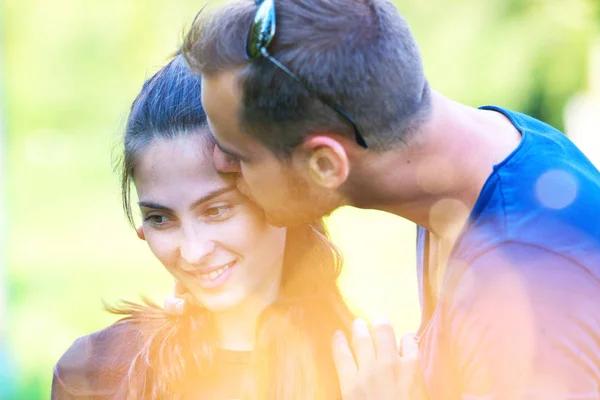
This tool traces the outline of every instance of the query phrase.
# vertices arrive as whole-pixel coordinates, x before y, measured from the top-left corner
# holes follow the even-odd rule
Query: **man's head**
[[[257,7],[253,1],[244,0],[228,4],[215,12],[200,16],[184,45],[184,52],[192,67],[203,75],[203,102],[219,148],[215,152],[215,161],[222,170],[241,170],[241,188],[260,204],[275,223],[296,224],[329,213],[346,201],[344,187],[352,182],[352,159],[368,152],[376,153],[400,147],[406,143],[427,117],[429,112],[429,88],[415,41],[405,21],[388,0],[347,1],[343,0],[276,0],[276,35],[268,49],[270,54],[300,78],[300,84],[266,58],[261,57],[249,62],[245,56],[245,44]],[[353,126],[346,119],[326,105],[319,97],[339,105],[356,123],[368,146],[366,151],[355,142]]]

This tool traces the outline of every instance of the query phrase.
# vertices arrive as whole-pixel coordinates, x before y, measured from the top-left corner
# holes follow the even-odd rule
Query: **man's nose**
[[[237,173],[241,172],[239,162],[230,156],[219,149],[217,145],[215,147],[213,155],[213,160],[215,167],[219,172],[228,173]]]

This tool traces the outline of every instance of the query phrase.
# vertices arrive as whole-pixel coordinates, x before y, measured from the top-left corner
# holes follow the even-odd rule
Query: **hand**
[[[370,332],[368,326],[364,320],[358,319],[353,323],[352,336],[352,352],[346,338],[343,333],[337,332],[334,337],[333,346],[333,355],[340,383],[340,387],[343,400],[391,399],[396,400],[408,399],[412,400],[426,398],[421,396],[426,392],[422,381],[420,369],[414,336],[405,336],[401,342],[405,352],[404,357],[400,355],[393,328],[387,320],[383,319],[374,320]],[[414,390],[417,384],[420,390]]]
[[[174,291],[174,295],[168,295],[165,300],[164,309],[166,313],[174,316],[186,314],[191,306],[200,306],[195,296],[192,295],[182,284],[175,280]]]
[[[410,333],[402,336],[400,343],[400,350],[402,370],[401,375],[402,384],[408,396],[406,398],[413,400],[428,400],[429,396],[425,381],[424,376],[419,357],[418,345],[415,333]]]

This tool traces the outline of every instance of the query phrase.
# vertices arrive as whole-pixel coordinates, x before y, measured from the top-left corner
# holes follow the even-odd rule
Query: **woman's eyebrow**
[[[237,190],[236,186],[232,185],[234,186],[228,186],[218,189],[214,190],[203,196],[192,204],[190,208],[193,208],[199,205],[223,194],[228,192]]]
[[[200,198],[193,203],[189,208],[193,208],[199,205],[223,194],[231,191],[235,191],[236,187],[232,185],[213,190]],[[167,207],[157,203],[150,201],[139,201],[138,204],[140,207],[144,207],[158,210],[173,211]]]
[[[160,210],[171,211],[169,208],[164,206],[157,203],[144,201],[139,201],[138,203],[139,207],[143,207]]]

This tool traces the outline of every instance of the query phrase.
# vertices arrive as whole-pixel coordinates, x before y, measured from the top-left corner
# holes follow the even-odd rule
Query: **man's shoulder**
[[[506,159],[496,166],[484,186],[474,207],[468,228],[459,244],[463,260],[470,260],[504,242],[514,242],[544,249],[591,267],[600,275],[600,216],[593,205],[600,204],[600,172],[565,135],[540,121],[522,114],[502,110],[523,134],[521,144]]]
[[[497,106],[492,105],[480,106],[479,109],[495,111],[500,113],[507,117],[516,128],[522,133],[526,130],[530,130],[532,131],[556,134],[563,136],[565,135],[556,128],[532,116],[520,112]]]
[[[85,393],[92,393],[97,396],[109,395],[114,391],[125,375],[130,364],[142,345],[140,329],[129,321],[125,320],[114,324],[97,332],[78,338],[63,355],[54,368],[53,399],[71,398],[57,394],[60,393],[67,393],[71,395],[80,394],[86,398]]]

